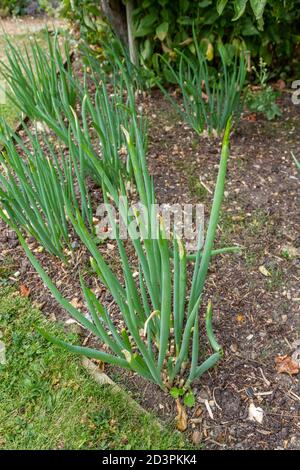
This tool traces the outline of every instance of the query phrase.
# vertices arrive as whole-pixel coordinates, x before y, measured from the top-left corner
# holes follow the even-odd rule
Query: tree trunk
[[[126,10],[121,0],[100,0],[100,5],[105,17],[106,17],[116,35],[117,35],[123,44],[128,45],[128,39],[126,19]]]
[[[133,33],[133,1],[131,0],[127,0],[126,5],[127,30],[128,32],[128,43],[130,59],[132,63],[136,66],[138,65],[138,56],[136,42]]]

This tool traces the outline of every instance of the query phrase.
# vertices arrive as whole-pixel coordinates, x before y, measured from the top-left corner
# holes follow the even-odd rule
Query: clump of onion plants
[[[63,258],[65,248],[70,246],[69,224],[65,209],[65,197],[75,207],[79,205],[83,219],[91,228],[92,214],[87,178],[96,179],[95,161],[114,185],[118,188],[120,173],[125,180],[133,178],[132,167],[127,153],[125,136],[121,126],[129,126],[133,115],[139,124],[140,134],[145,149],[147,145],[145,122],[137,113],[133,88],[130,84],[128,75],[116,71],[109,89],[106,76],[102,73],[102,80],[94,83],[94,89],[90,89],[86,75],[76,105],[74,100],[70,100],[67,83],[72,83],[77,90],[81,87],[75,83],[69,67],[65,70],[63,54],[58,45],[52,42],[48,35],[48,50],[53,68],[53,83],[46,87],[46,76],[42,75],[43,66],[47,70],[47,56],[36,42],[31,47],[34,63],[31,55],[27,54],[27,61],[21,62],[11,73],[11,77],[7,76],[11,88],[23,111],[44,124],[42,133],[24,126],[32,150],[22,143],[21,139],[3,122],[0,139],[5,148],[0,158],[0,203],[2,211],[0,215],[5,215],[19,227],[35,238],[48,252]],[[22,52],[9,43],[11,50],[9,57],[10,65],[16,60]],[[54,73],[57,64],[60,74]],[[54,137],[56,145],[50,144]],[[36,78],[36,68],[40,72]],[[31,87],[37,88],[34,93]],[[63,146],[65,151],[59,150]]]
[[[129,77],[126,75],[121,66],[111,77],[111,84],[107,83],[107,79],[103,73],[99,82],[95,83],[95,93],[92,97],[86,84],[85,89],[84,97],[83,97],[80,116],[82,120],[82,133],[79,128],[76,115],[68,116],[77,141],[85,140],[85,149],[88,155],[94,147],[91,137],[92,133],[96,138],[96,142],[99,143],[100,156],[106,169],[106,173],[111,175],[111,181],[118,185],[119,174],[122,173],[124,178],[131,179],[133,176],[130,161],[126,149],[126,140],[121,127],[128,127],[132,119],[133,114],[137,121],[140,129],[139,135],[142,140],[144,148],[147,149],[147,123],[142,114],[137,112],[134,87],[129,82]],[[95,173],[93,166],[92,159],[88,159],[87,164],[92,168],[91,175],[93,178]],[[120,75],[124,73],[124,79]]]
[[[73,207],[81,208],[81,214],[88,226],[92,227],[92,210],[83,170],[82,157],[74,154],[75,146],[70,144],[68,154],[54,147],[45,134],[40,142],[39,136],[34,134],[24,125],[25,134],[28,139],[29,145],[25,145],[20,137],[15,134],[12,140],[12,131],[2,122],[0,133],[1,142],[4,147],[0,154],[0,216],[10,225],[17,226],[33,237],[50,253],[61,258],[65,258],[65,250],[71,248],[71,240],[69,234],[69,225],[65,209],[66,197]]]
[[[79,147],[84,159],[85,172],[93,178],[94,170],[88,155],[92,153],[99,156],[106,168],[106,173],[111,175],[111,179],[116,184],[119,173],[123,172],[125,177],[131,178],[131,168],[124,153],[126,143],[124,135],[121,130],[121,126],[126,126],[131,119],[129,109],[137,109],[133,105],[135,99],[134,94],[134,89],[129,76],[129,72],[120,61],[114,69],[109,82],[107,76],[100,66],[92,68],[88,72],[86,67],[84,78],[81,82],[74,74],[72,65],[71,51],[66,37],[61,47],[57,33],[53,38],[47,32],[47,44],[44,49],[37,41],[32,41],[28,49],[23,50],[14,46],[8,37],[6,50],[7,62],[0,62],[0,73],[7,83],[9,99],[22,111],[24,115],[39,123],[47,130],[51,130],[59,140],[67,146],[74,146],[70,140],[70,134]],[[145,131],[146,122],[140,115],[139,120],[143,138],[147,135]],[[78,133],[77,118],[83,132]],[[88,64],[92,64],[90,57]],[[144,146],[148,145],[145,139]],[[79,160],[79,149],[77,152]]]
[[[166,391],[177,391],[182,395],[190,392],[191,384],[221,359],[223,351],[212,329],[212,304],[208,303],[204,322],[210,351],[203,352],[203,339],[199,337],[199,328],[202,321],[199,316],[209,264],[213,251],[213,247],[223,195],[229,151],[229,143],[231,123],[229,119],[224,135],[218,174],[208,228],[203,249],[198,249],[194,257],[190,257],[183,239],[174,234],[170,241],[167,237],[163,219],[141,218],[138,211],[129,211],[125,180],[121,176],[118,188],[114,186],[99,161],[91,155],[98,180],[102,186],[105,203],[114,203],[128,228],[129,238],[135,253],[135,261],[127,253],[126,247],[120,235],[120,226],[109,208],[110,218],[114,231],[124,276],[119,277],[105,260],[94,238],[79,212],[66,200],[66,212],[76,232],[89,251],[93,270],[111,294],[122,318],[123,328],[119,329],[115,324],[109,308],[100,303],[96,295],[81,278],[82,291],[90,314],[90,319],[64,299],[29,249],[19,231],[18,236],[29,259],[60,305],[85,328],[97,336],[106,347],[106,351],[66,343],[44,331],[40,332],[55,344],[76,353],[128,369],[153,382]],[[151,214],[151,208],[156,202],[153,182],[148,171],[145,152],[138,123],[133,112],[131,129],[123,129],[132,166],[138,197],[143,206],[148,209],[147,214]],[[136,237],[132,222],[139,228],[151,228],[147,233],[156,233],[155,237],[147,235]],[[188,289],[188,266],[191,262],[193,269],[191,285]]]
[[[77,95],[81,93],[74,77],[70,50],[68,42],[64,37],[63,44],[60,44],[59,36],[56,33],[53,39],[48,31],[46,33],[47,47],[40,45],[36,39],[32,39],[28,46],[20,47],[15,46],[9,36],[6,36],[6,60],[0,61],[0,74],[7,84],[7,88],[6,92],[11,102],[26,116],[34,120],[41,120],[44,113],[56,119],[58,108],[61,115],[63,112],[63,108],[60,104],[60,96],[64,95],[64,100],[68,105],[74,107]]]
[[[196,39],[195,42],[195,57],[190,57],[179,51],[180,57],[178,69],[177,71],[169,62],[165,61],[167,69],[173,82],[179,87],[183,101],[182,105],[172,98],[168,92],[158,83],[165,95],[172,103],[192,129],[199,135],[205,131],[210,135],[215,134],[222,135],[230,115],[238,119],[242,109],[241,95],[244,87],[247,72],[245,60],[243,54],[238,55],[228,63],[226,52],[222,45],[218,48],[221,62],[221,70],[216,74],[214,69],[210,69],[206,58]]]

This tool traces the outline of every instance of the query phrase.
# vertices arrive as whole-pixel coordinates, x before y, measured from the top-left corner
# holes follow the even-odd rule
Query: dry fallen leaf
[[[105,368],[105,363],[103,361],[96,359],[94,359],[94,358],[90,360],[93,362],[96,366],[97,364],[97,366],[101,372],[104,372]]]
[[[285,356],[278,356],[275,358],[276,368],[278,373],[286,373],[290,375],[294,375],[298,373],[299,373],[299,367],[297,363],[290,357],[287,355],[283,355]]]
[[[286,84],[284,80],[280,79],[273,85],[273,87],[274,89],[283,90],[286,88]]]
[[[82,307],[82,303],[80,301],[77,297],[74,297],[70,302],[70,303],[73,307],[77,309],[81,307]]]
[[[192,435],[192,440],[195,445],[199,445],[202,439],[202,433],[200,432],[201,431],[195,430]]]
[[[179,399],[176,400],[177,411],[178,413],[176,417],[176,422],[177,422],[176,426],[178,430],[182,432],[186,430],[187,428],[187,415],[185,407],[181,404]]]
[[[113,419],[110,419],[109,422],[110,428],[114,430],[116,428],[117,420]]]
[[[260,266],[259,269],[260,273],[265,276],[268,277],[272,276],[271,275],[271,273],[264,267],[266,266]]]
[[[256,113],[251,113],[251,114],[244,116],[243,119],[245,121],[251,122],[255,122],[257,120],[257,116]]]
[[[20,286],[20,295],[23,297],[29,297],[30,293],[30,290],[26,285],[22,284]]]
[[[201,405],[197,406],[194,412],[194,416],[197,418],[201,416],[203,412],[203,410],[201,406],[199,406]]]

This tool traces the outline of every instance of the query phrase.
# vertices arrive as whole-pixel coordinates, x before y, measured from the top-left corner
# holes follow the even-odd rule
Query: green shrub
[[[1,0],[0,5],[0,17],[10,15],[8,14],[19,15],[25,13],[25,10],[28,4],[28,0]]]
[[[263,1],[248,0],[242,1],[238,0],[220,1],[207,0],[203,1],[156,0],[143,2],[135,9],[135,28],[141,56],[147,67],[156,70],[159,76],[165,72],[157,60],[157,54],[163,53],[165,57],[172,61],[177,61],[179,57],[174,51],[178,48],[186,53],[194,53],[192,27],[196,26],[197,42],[206,44],[207,58],[213,62],[215,52],[220,41],[224,44],[230,54],[243,50],[249,50],[255,62],[261,56],[276,74],[281,72],[290,76],[298,67],[295,51],[295,45],[300,43],[296,25],[300,19],[300,0],[292,1],[271,0]]]
[[[167,60],[176,63],[181,57],[175,50],[180,50],[187,55],[195,53],[192,30],[194,25],[196,29],[197,42],[206,44],[208,58],[213,65],[220,40],[225,46],[229,54],[233,56],[237,52],[243,50],[249,50],[255,64],[261,56],[267,64],[272,67],[273,76],[281,75],[283,79],[294,74],[299,75],[299,37],[298,26],[300,18],[300,0],[265,0],[261,1],[251,0],[220,0],[216,1],[210,0],[199,1],[187,0],[144,0],[136,5],[134,12],[134,30],[141,63],[149,70],[154,72],[156,76],[167,78],[165,74],[166,68],[165,63],[159,60],[159,56],[163,54]],[[99,17],[99,2],[95,0],[64,0],[63,14],[79,24],[83,35],[90,43],[102,45],[102,41],[107,29]],[[126,22],[127,18],[120,19]]]
[[[44,11],[47,15],[52,16],[56,16],[58,12],[60,4],[60,0],[38,0],[38,4],[41,10]]]

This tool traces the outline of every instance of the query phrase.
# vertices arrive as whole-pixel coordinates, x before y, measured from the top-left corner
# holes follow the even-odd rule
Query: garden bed
[[[276,356],[294,353],[294,342],[298,339],[300,323],[299,287],[300,283],[300,216],[299,211],[300,179],[290,155],[290,150],[298,155],[300,130],[299,107],[292,105],[290,93],[284,93],[281,101],[282,117],[271,123],[258,117],[244,115],[232,138],[226,193],[216,246],[241,245],[245,249],[239,254],[223,255],[212,260],[203,306],[209,298],[213,300],[215,333],[226,354],[217,368],[206,374],[192,386],[198,403],[191,412],[188,432],[192,439],[212,449],[251,449],[300,448],[299,412],[300,408],[299,374],[294,376],[277,373],[275,363]],[[148,158],[150,169],[154,179],[159,202],[203,203],[208,216],[219,162],[220,139],[198,137],[184,124],[158,91],[154,91],[139,102],[150,121]],[[16,236],[0,222],[2,228],[0,238],[1,247],[0,262],[6,260],[13,268],[12,282],[26,289],[33,302],[51,319],[66,321],[69,317],[55,302],[25,257]],[[106,306],[111,305],[112,298],[101,283],[93,278],[88,267],[88,255],[80,243],[69,264],[64,265],[41,250],[34,241],[30,240],[31,246],[41,263],[62,293],[75,304],[84,309],[78,277],[79,269],[83,272],[86,281],[95,289]],[[176,413],[173,399],[129,372],[107,367],[106,372],[132,392],[141,405],[165,421],[172,421]],[[254,423],[248,420],[248,411],[251,401],[264,410],[263,424]],[[113,242],[100,247],[112,264],[118,269]],[[86,344],[96,343],[81,330],[82,341]],[[113,305],[109,312],[119,315]],[[95,196],[99,195],[98,189],[94,188]]]

